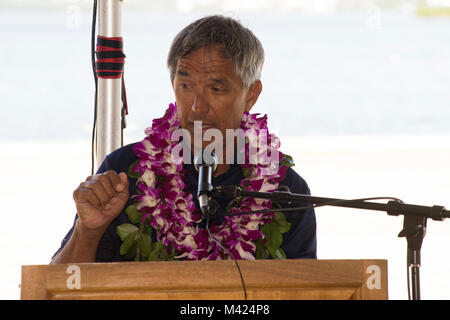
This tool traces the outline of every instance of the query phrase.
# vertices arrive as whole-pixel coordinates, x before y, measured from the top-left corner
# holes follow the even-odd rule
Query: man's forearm
[[[104,232],[94,232],[87,230],[81,225],[80,221],[78,219],[71,237],[67,242],[63,248],[58,252],[52,260],[51,264],[77,263],[81,263],[94,262],[99,242]]]

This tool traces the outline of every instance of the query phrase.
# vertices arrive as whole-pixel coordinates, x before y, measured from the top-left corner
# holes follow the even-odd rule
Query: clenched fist
[[[73,196],[75,201],[80,223],[87,229],[91,231],[97,231],[103,233],[112,221],[112,220],[118,216],[123,209],[129,197],[129,183],[126,174],[122,172],[118,175],[114,170],[110,170],[104,173],[90,176],[74,191]]]

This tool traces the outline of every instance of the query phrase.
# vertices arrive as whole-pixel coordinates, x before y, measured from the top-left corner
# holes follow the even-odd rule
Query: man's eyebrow
[[[211,78],[210,80],[215,83],[225,86],[228,85],[228,80],[225,78],[223,77],[219,77],[221,78]]]
[[[176,73],[181,76],[190,76],[190,74],[186,71],[182,69],[178,69]]]

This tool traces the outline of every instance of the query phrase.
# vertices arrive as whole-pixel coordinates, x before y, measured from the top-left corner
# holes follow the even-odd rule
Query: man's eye
[[[222,88],[217,87],[213,87],[212,90],[217,93],[223,93],[225,90]]]

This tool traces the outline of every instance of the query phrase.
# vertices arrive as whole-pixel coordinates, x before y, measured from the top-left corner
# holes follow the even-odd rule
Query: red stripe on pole
[[[107,40],[111,40],[123,42],[123,37],[107,37],[99,35],[96,37]]]
[[[125,85],[123,77],[123,69],[125,61],[125,55],[122,48],[117,48],[123,45],[123,37],[107,37],[99,35],[97,37],[97,41],[98,43],[98,39],[106,40],[110,41],[109,43],[105,41],[101,41],[102,45],[97,44],[96,49],[97,57],[98,57],[100,52],[119,52],[119,54],[115,54],[121,57],[98,58],[96,59],[96,74],[97,78],[108,79],[118,79],[122,78],[122,95],[123,105],[125,109],[126,114],[128,114],[128,106],[127,102],[126,97]],[[97,66],[98,63],[113,63],[114,65],[108,67],[117,69],[98,69]],[[109,45],[113,45],[116,47],[104,46],[105,42]],[[107,75],[103,75],[100,73],[110,73]],[[111,73],[117,73],[117,75],[111,75]],[[120,43],[113,43],[118,42]]]

